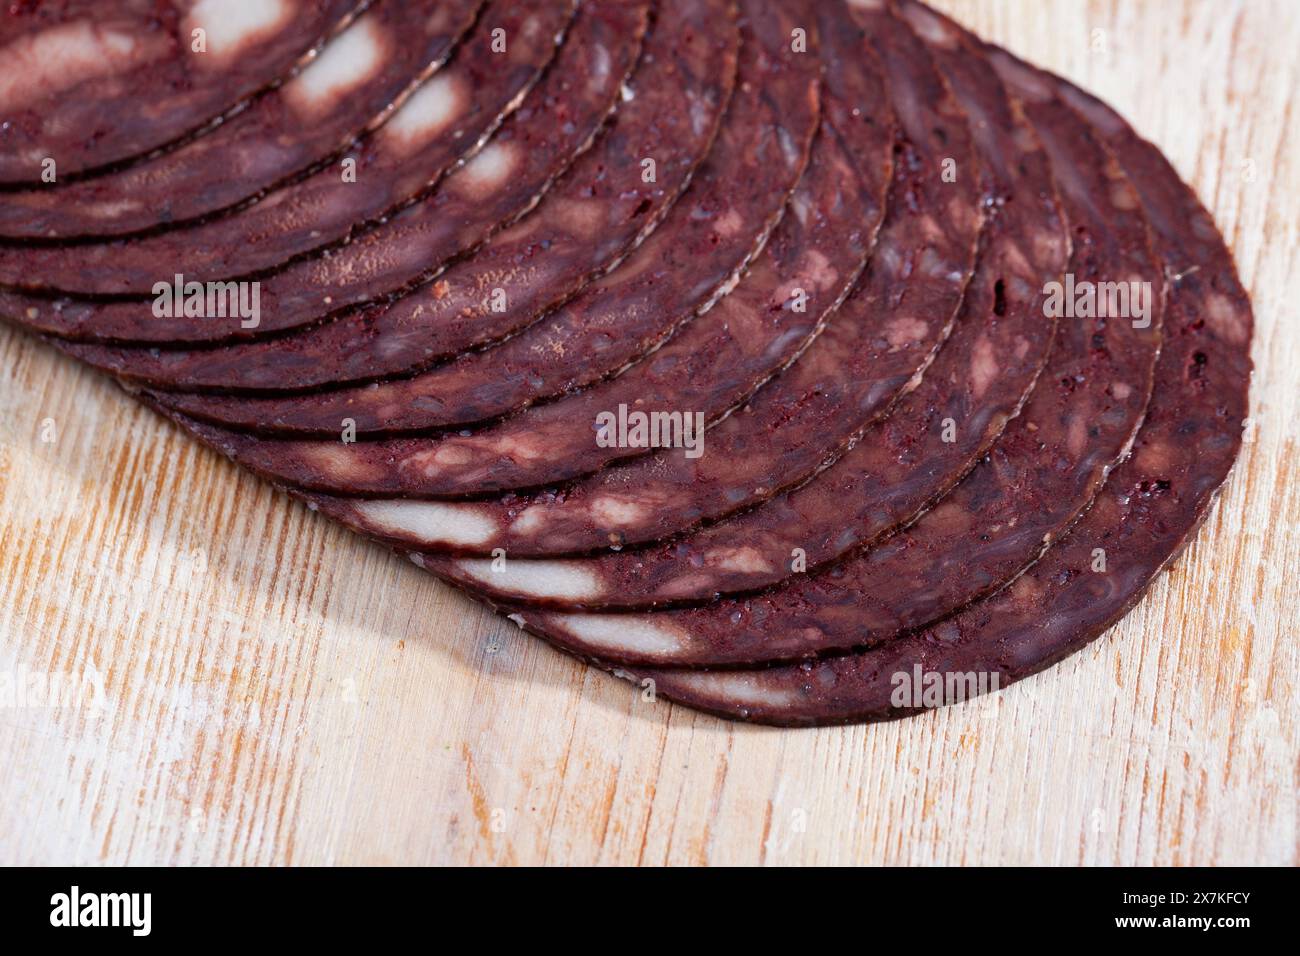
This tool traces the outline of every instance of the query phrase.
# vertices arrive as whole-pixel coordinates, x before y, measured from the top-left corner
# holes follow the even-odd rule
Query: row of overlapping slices
[[[0,215],[0,311],[79,359],[109,372],[197,437],[327,514],[489,602],[527,630],[673,699],[722,714],[773,723],[835,723],[904,715],[1001,687],[1080,648],[1125,613],[1191,535],[1238,452],[1249,374],[1250,305],[1213,222],[1156,148],[1090,95],[987,44],[914,0],[841,4],[713,0],[592,0],[516,5],[497,0],[377,0],[368,6],[315,4],[312,29],[293,19],[299,58],[280,83],[185,101],[185,136],[149,156],[98,156],[82,138],[47,133],[29,156],[70,157],[65,179],[36,184],[43,161],[12,175]],[[119,81],[137,97],[101,107],[146,113],[151,94],[128,62]],[[42,115],[91,94],[75,86],[44,91]]]

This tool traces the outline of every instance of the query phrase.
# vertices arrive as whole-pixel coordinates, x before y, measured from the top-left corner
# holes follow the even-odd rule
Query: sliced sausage
[[[704,215],[729,201],[733,209],[767,208],[771,198],[761,188],[738,193],[728,185],[736,157],[749,154],[769,134],[733,125],[679,209],[625,265],[545,321],[495,348],[463,354],[452,362],[411,378],[302,396],[248,397],[153,395],[163,405],[201,419],[257,431],[338,435],[344,422],[353,423],[358,433],[388,432],[460,424],[499,415],[552,394],[564,392],[599,379],[608,368],[626,364],[674,331],[664,318],[681,313],[680,288],[693,287],[711,291],[728,278],[726,258],[711,262],[690,253],[690,248],[712,240],[712,221]],[[877,74],[855,69],[831,71],[827,107],[857,110],[857,116],[843,116],[839,122],[867,127],[860,165],[882,191],[886,181],[889,124],[872,118],[882,99]],[[479,301],[466,311],[463,297],[451,292],[434,314],[453,331],[461,327],[483,333],[491,316]],[[525,279],[534,287],[545,281],[558,253],[552,245]],[[376,336],[353,342],[365,355],[389,340]],[[758,119],[758,109],[739,106],[730,123]],[[424,329],[414,342],[431,348],[429,331]]]
[[[928,21],[930,14],[917,4],[908,4],[903,11],[928,46],[967,115],[990,181],[988,189],[995,212],[955,330],[916,390],[903,398],[891,414],[873,423],[849,452],[813,480],[748,511],[685,536],[588,558],[533,560],[456,559],[425,553],[424,568],[497,601],[518,601],[571,608],[628,608],[707,601],[720,594],[758,590],[826,565],[908,523],[949,490],[985,454],[1022,405],[1047,359],[1056,319],[1044,316],[1044,288],[1061,277],[1069,257],[1069,235],[1045,151],[988,63]]]
[[[686,412],[706,405],[713,381],[724,381],[738,354],[729,337],[752,337],[741,298],[741,315],[708,313],[636,369],[599,388],[535,410],[475,435],[449,437],[435,443],[414,439],[346,446],[335,442],[305,446],[290,470],[279,445],[223,435],[220,447],[244,462],[300,485],[357,493],[439,495],[560,480],[620,458],[640,457],[555,491],[511,495],[493,502],[454,505],[318,500],[319,507],[366,528],[384,526],[384,533],[416,544],[482,551],[503,547],[512,555],[580,551],[649,540],[761,500],[808,475],[914,382],[953,322],[971,269],[982,221],[980,177],[963,115],[925,52],[902,25],[886,17],[878,29],[895,34],[880,47],[896,100],[914,109],[913,128],[901,139],[894,186],[899,213],[890,221],[862,286],[797,363],[765,387],[748,407],[706,434],[702,457],[685,448],[645,455],[641,445],[608,447],[594,431],[600,417],[626,406],[658,411],[678,399]],[[942,162],[950,149],[962,157],[969,176],[945,182]],[[429,542],[425,514],[438,516],[430,525],[446,530]],[[414,523],[406,536],[393,523],[404,514]],[[476,529],[468,540],[457,536],[466,524]]]
[[[376,307],[293,337],[197,353],[97,350],[90,361],[123,377],[162,387],[239,391],[301,390],[398,374],[462,350],[487,336],[498,337],[529,323],[572,286],[580,287],[607,258],[596,240],[603,222],[599,205],[587,206],[569,194],[558,198],[499,237],[481,252],[445,273],[432,286],[397,303]],[[687,200],[650,244],[597,288],[620,292],[620,317],[646,314],[656,330],[671,316],[691,314],[702,298],[705,303],[761,248],[808,156],[808,141],[817,126],[815,52],[797,56],[788,51],[788,32],[771,29],[772,39],[785,44],[753,68],[752,91],[733,105],[738,118],[724,127],[720,141]],[[672,242],[682,269],[670,286],[652,283],[641,267],[664,242]],[[619,172],[625,181],[644,178],[646,166],[637,157],[625,157]],[[630,296],[658,294],[654,313]],[[637,341],[625,321],[620,342]],[[773,78],[784,70],[791,76],[783,83]],[[787,60],[807,65],[795,73]],[[77,349],[75,354],[86,360],[89,349]],[[781,123],[795,123],[787,133]]]
[[[574,78],[554,71],[545,79],[538,106],[528,100],[497,134],[483,166],[474,163],[451,174],[441,189],[342,247],[302,261],[260,280],[262,323],[256,330],[242,333],[237,322],[202,317],[159,320],[145,303],[31,302],[0,294],[0,314],[60,336],[164,341],[221,339],[289,329],[402,289],[414,289],[440,273],[450,258],[466,252],[528,209],[564,157],[580,149],[582,129],[591,118],[572,111]],[[538,211],[552,227],[520,241],[503,239],[491,247],[506,264],[515,256],[528,263],[543,248],[558,266],[562,249],[572,248],[565,283],[602,268],[659,223],[711,146],[734,84],[738,35],[729,0],[673,0],[664,3],[660,24],[676,24],[679,33],[657,28],[649,38],[650,49],[633,78],[629,101],[620,105],[613,125],[556,185],[552,202],[562,207],[606,210],[600,242],[563,243],[563,217],[546,214],[546,201]],[[392,308],[431,309],[447,284],[418,291]],[[483,189],[502,157],[512,161],[511,175]],[[658,176],[648,182],[640,175],[642,158],[655,158]],[[572,116],[572,124],[551,122],[551,113]],[[575,47],[563,54],[572,58],[591,54]],[[467,282],[472,265],[454,269]],[[454,61],[443,76],[458,70]],[[545,283],[534,294],[549,293]]]
[[[1248,408],[1253,314],[1230,254],[1211,217],[1159,150],[1136,134],[1115,111],[1061,79],[1034,72],[1036,81],[1054,84],[1059,93],[1087,117],[1114,152],[1139,193],[1154,230],[1155,245],[1171,274],[1165,317],[1166,342],[1158,362],[1154,395],[1130,458],[1115,470],[1090,510],[1062,541],[1009,587],[941,623],[874,650],[815,663],[730,673],[645,672],[661,695],[723,716],[779,725],[832,724],[890,719],[957,702],[1034,674],[1088,645],[1133,608],[1159,573],[1188,545],[1238,455]]]
[[[406,4],[382,0],[333,41],[301,74],[256,100],[216,129],[180,147],[109,174],[55,188],[45,187],[10,193],[0,205],[0,237],[34,239],[124,235],[176,224],[224,209],[276,186],[295,174],[342,154],[361,133],[382,123],[418,83],[441,66],[459,38],[472,25],[483,0],[428,0]]]
[[[130,0],[107,7],[101,0],[59,0],[36,3],[9,3],[0,15],[0,185],[41,185],[47,159],[53,160],[58,182],[163,147],[236,111],[259,90],[270,87],[308,62],[328,37],[345,26],[369,4],[355,0]]]
[[[558,641],[616,661],[659,664],[733,665],[791,659],[881,644],[945,615],[1009,582],[1069,529],[1096,494],[1110,469],[1127,454],[1149,399],[1160,336],[1164,281],[1161,262],[1152,251],[1148,225],[1133,187],[1101,140],[1049,86],[1027,82],[1025,72],[1008,72],[996,59],[993,64],[1014,94],[1021,97],[1049,155],[1075,237],[1070,274],[1077,283],[1140,282],[1148,297],[1145,315],[1062,314],[1052,357],[1021,415],[1010,424],[985,461],[912,527],[866,552],[752,598],[729,598],[705,607],[636,615],[523,614],[526,621]],[[1077,303],[1087,301],[1081,284]]]
[[[345,180],[342,167],[329,166],[305,180],[265,195],[258,201],[213,220],[153,235],[74,245],[0,247],[0,283],[19,289],[53,290],[81,295],[151,296],[159,283],[170,283],[177,274],[187,281],[205,282],[247,276],[282,264],[287,257],[316,248],[330,239],[345,236],[352,221],[345,205],[343,219],[333,219],[329,196],[363,197],[369,194]],[[441,125],[426,145],[421,183],[438,176],[519,104],[556,52],[556,39],[573,14],[574,0],[551,0],[542,4],[504,8],[502,19],[490,13],[467,42],[457,73],[472,73],[474,95],[455,104],[455,120]],[[327,66],[326,80],[313,80],[310,97],[327,110],[338,92],[333,82],[366,75],[367,70],[381,71],[385,52],[372,45],[365,46],[378,60],[363,53],[336,66],[327,56],[313,66]],[[506,29],[503,52],[495,52],[493,30]],[[401,138],[408,125],[393,118],[392,135]],[[362,38],[369,20],[361,20],[354,28]],[[358,167],[357,175],[364,179],[367,170]],[[310,69],[301,79],[312,79]]]
[[[592,439],[591,424],[601,409],[639,405],[652,408],[671,397],[702,422],[733,401],[736,390],[749,388],[754,375],[766,375],[806,339],[828,307],[839,301],[860,267],[865,244],[857,228],[867,209],[878,222],[883,177],[868,176],[869,191],[845,193],[842,184],[860,145],[873,146],[884,160],[887,141],[872,128],[859,125],[867,140],[841,145],[834,130],[824,129],[806,188],[795,195],[792,212],[778,231],[778,238],[739,287],[680,337],[622,378],[566,401],[539,408],[488,432],[487,438],[515,460],[534,466],[541,453],[529,455],[528,449],[545,449],[545,468],[588,468],[606,456],[636,454]],[[943,273],[957,272],[946,308],[949,316],[958,304],[978,229],[978,193],[972,184],[963,221],[972,224],[969,233],[955,236],[955,250],[936,243],[917,253],[923,258],[932,251],[943,263]],[[891,361],[857,335],[838,339],[826,355],[818,355],[811,375],[826,378],[828,365],[847,364],[852,353],[860,350],[863,363]],[[787,416],[807,391],[806,372],[788,397],[768,402],[776,415]],[[219,439],[222,448],[246,461],[260,453],[256,441],[243,441],[237,448],[229,437]],[[636,476],[651,483],[648,494],[654,495],[664,483],[663,469],[653,462]],[[805,316],[794,303],[807,289],[813,300]],[[463,476],[480,488],[492,479],[472,474]],[[320,455],[335,455],[338,444],[322,444]],[[874,389],[868,376],[863,376],[863,399]],[[330,473],[350,480],[344,464]],[[282,449],[271,445],[263,456],[272,457]],[[907,269],[901,268],[889,279],[899,282]],[[310,464],[322,468],[331,463],[318,458]],[[961,199],[944,197],[951,210]],[[941,313],[939,325],[950,320]]]
[[[693,409],[727,408],[794,357],[818,331],[852,285],[864,263],[875,229],[861,224],[879,222],[883,194],[879,183],[863,184],[852,172],[852,151],[824,128],[809,171],[791,202],[801,212],[787,215],[747,276],[697,324],[707,335],[705,347],[688,333],[624,375],[602,386],[558,403],[538,407],[504,424],[499,442],[536,442],[555,451],[555,459],[566,466],[582,467],[592,440],[588,423],[602,406],[614,406],[648,393],[674,395]],[[689,412],[703,420],[713,412]],[[332,452],[338,443],[319,443]],[[273,455],[279,443],[267,442]]]

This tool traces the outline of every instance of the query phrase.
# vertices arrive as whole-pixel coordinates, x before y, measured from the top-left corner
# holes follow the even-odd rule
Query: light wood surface
[[[1205,199],[1234,249],[1257,314],[1251,440],[1197,541],[1120,626],[1063,665],[990,698],[890,725],[786,732],[736,725],[640,698],[636,689],[567,659],[382,550],[324,521],[187,439],[111,385],[26,336],[0,329],[0,863],[388,864],[393,863],[902,863],[1297,863],[1297,587],[1300,565],[1297,471],[1300,148],[1297,111],[1300,14],[1288,0],[966,1],[939,4],[967,25],[1108,98],[1163,148]],[[86,693],[56,708],[14,693],[13,683],[52,674],[82,680]]]

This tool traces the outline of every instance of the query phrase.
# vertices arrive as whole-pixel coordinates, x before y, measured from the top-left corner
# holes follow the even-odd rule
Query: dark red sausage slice
[[[484,442],[526,468],[540,468],[544,480],[590,471],[605,461],[641,452],[593,440],[590,424],[599,407],[613,408],[665,393],[679,399],[693,419],[713,420],[793,357],[819,328],[824,315],[842,300],[861,268],[876,227],[862,230],[862,222],[880,222],[881,183],[878,177],[864,190],[853,170],[852,151],[825,134],[813,150],[818,157],[777,236],[738,287],[674,341],[607,385],[530,411],[485,432]],[[384,468],[387,480],[426,483],[441,464],[465,454],[460,440],[420,440],[350,447],[328,442],[318,444],[330,460],[330,488],[352,483],[345,459],[367,472],[399,446],[406,458]],[[772,137],[759,149],[737,151],[741,164],[713,162],[731,178],[767,178],[761,194],[781,193],[786,179],[799,176],[812,129],[789,129],[791,112],[773,109],[772,122],[785,122],[790,138]],[[724,247],[749,244],[744,219],[731,202],[714,221],[694,220],[706,241],[689,248],[697,261],[735,259]],[[786,68],[775,82],[750,87],[777,102],[786,98],[807,109],[807,126],[816,123],[816,71]],[[216,439],[244,460],[277,459],[273,467],[296,467],[283,453],[297,454],[300,447],[278,442],[240,441],[229,434]],[[755,31],[772,57],[815,64],[812,53],[786,52],[763,35],[785,45],[798,22],[772,17]],[[453,483],[437,485],[457,493],[496,486],[484,472],[499,468],[493,454],[486,454],[484,471],[456,468]],[[687,312],[696,303],[698,283],[686,295],[686,309],[679,300],[691,274],[676,273],[663,306],[672,313]],[[318,467],[307,446],[307,468]]]
[[[444,425],[485,418],[600,378],[608,368],[626,364],[673,332],[672,315],[690,316],[680,303],[680,288],[690,286],[710,292],[729,279],[731,262],[721,249],[712,261],[689,253],[688,243],[703,244],[713,239],[712,222],[700,215],[729,201],[732,209],[769,208],[772,197],[760,188],[739,193],[729,187],[734,156],[747,156],[768,133],[738,124],[740,117],[758,118],[754,109],[738,110],[732,128],[680,207],[627,263],[546,320],[496,348],[464,354],[451,363],[407,379],[304,396],[263,398],[155,395],[164,405],[200,418],[271,433],[288,431],[337,435],[344,419],[354,422],[359,433]],[[855,81],[857,70],[841,78],[831,77],[845,103],[862,105],[856,124],[868,123],[867,103],[875,109],[881,98],[875,74],[872,87]],[[435,313],[449,333],[466,324],[454,302]],[[557,255],[553,246],[531,271],[544,280]],[[888,130],[877,123],[872,157],[887,149]],[[483,332],[485,318],[476,303],[469,328]],[[362,341],[362,359],[386,340],[379,337]],[[431,336],[427,330],[414,340],[428,348]],[[886,180],[872,169],[880,191]]]
[[[993,48],[980,46],[1042,133],[1076,236],[1070,283],[1150,277],[1163,266],[1169,298],[1147,297],[1149,324],[1067,316],[1057,325],[1057,348],[1023,415],[1011,423],[983,463],[917,525],[872,550],[743,601],[730,598],[711,608],[644,614],[563,614],[507,607],[516,622],[596,664],[636,661],[633,679],[652,681],[663,695],[718,714],[776,724],[822,724],[898,717],[1015,681],[1082,647],[1132,606],[1155,574],[1186,544],[1239,451],[1250,370],[1251,311],[1228,252],[1210,217],[1158,151],[1094,98]],[[370,532],[389,540],[462,541],[486,548],[498,530],[466,504],[399,501],[362,502],[360,506],[393,509]],[[975,40],[909,0],[897,0],[915,30],[936,50]],[[190,425],[218,446],[239,436]],[[738,434],[762,448],[772,433],[762,427]],[[903,119],[915,125],[924,114],[904,99]],[[1006,291],[994,284],[994,313],[1006,309]],[[654,670],[658,665],[725,668],[721,670]],[[347,502],[298,492],[314,505]],[[1161,326],[1170,340],[1155,358]],[[877,14],[885,0],[863,0]],[[761,661],[759,670],[729,669]]]
[[[41,185],[44,159],[54,159],[58,181],[143,154],[173,142],[240,108],[249,98],[303,66],[330,35],[346,26],[367,4],[352,0],[133,0],[107,5],[100,0],[49,0],[39,3],[7,4],[0,21],[0,184]]]
[[[213,220],[152,235],[96,243],[37,247],[0,247],[0,283],[20,289],[56,290],[77,295],[154,296],[156,285],[183,274],[186,281],[213,281],[246,276],[284,264],[286,259],[347,235],[348,228],[356,223],[349,203],[369,196],[344,180],[342,168],[329,166],[306,179],[263,196],[259,201]],[[419,183],[436,178],[519,104],[556,53],[556,40],[572,16],[575,0],[550,0],[546,3],[503,8],[504,17],[490,11],[465,44],[457,73],[469,73],[474,93],[459,102],[460,111],[451,122],[443,122],[426,143]],[[505,52],[494,52],[493,30],[505,29]],[[385,130],[400,139],[407,126],[395,119]],[[328,101],[334,86],[317,81],[316,95]],[[346,196],[343,206],[331,208],[331,196]],[[352,28],[365,38],[366,19]],[[357,179],[364,179],[369,171],[359,165]],[[367,64],[362,57],[348,67]]]
[[[924,51],[901,25],[886,18],[881,28],[896,33],[880,48],[897,100],[915,108],[913,128],[901,142],[894,185],[903,212],[889,224],[863,285],[797,363],[758,392],[751,404],[707,434],[702,458],[682,449],[647,456],[639,447],[601,447],[593,432],[599,414],[623,407],[702,409],[711,417],[709,388],[742,362],[733,338],[752,338],[748,294],[734,303],[737,310],[706,314],[644,363],[609,383],[471,436],[443,439],[427,455],[416,441],[376,443],[372,448],[406,453],[404,468],[374,469],[355,482],[341,464],[330,486],[339,490],[422,495],[526,485],[563,479],[619,458],[640,457],[558,491],[512,496],[490,503],[425,507],[430,514],[459,516],[445,524],[449,538],[464,521],[493,528],[489,540],[449,541],[453,546],[477,550],[504,547],[511,555],[585,550],[651,539],[755,502],[808,475],[870,417],[883,411],[924,367],[952,323],[970,275],[981,222],[979,177],[963,115]],[[320,507],[370,528],[377,513],[391,529],[394,514],[410,514],[416,523],[409,534],[427,543],[420,505],[373,502],[321,502]],[[968,162],[967,177],[944,182],[942,161],[950,148]],[[258,445],[251,453],[269,460],[277,448]],[[368,446],[363,461],[373,463],[379,455]],[[782,285],[809,284],[796,274]],[[842,54],[856,62],[864,55],[851,49]],[[320,443],[326,455],[343,446]],[[354,459],[351,447],[339,458]],[[883,151],[883,139],[869,141]]]
[[[565,401],[540,407],[512,420],[500,430],[507,435],[539,440],[569,467],[583,468],[589,462],[582,456],[591,445],[590,429],[573,423],[586,421],[601,407],[665,392],[695,411],[691,414],[712,418],[737,402],[798,354],[851,287],[865,260],[875,228],[862,226],[878,221],[884,193],[865,189],[851,173],[852,156],[823,129],[822,139],[814,149],[812,167],[792,201],[805,215],[788,214],[738,287],[713,307],[707,318],[710,331],[708,349],[678,349],[694,337],[688,334],[608,384]]]
[[[225,209],[277,186],[290,177],[340,155],[362,134],[381,124],[423,79],[441,66],[455,44],[474,21],[483,0],[425,0],[400,4],[383,0],[327,45],[318,58],[296,77],[259,98],[211,132],[173,150],[109,174],[55,188],[45,187],[7,194],[0,206],[0,237],[40,239],[124,235],[179,223]]]
[[[880,644],[937,619],[996,589],[1031,564],[1048,544],[1065,533],[1095,496],[1110,469],[1127,454],[1149,399],[1160,334],[1163,276],[1135,190],[1101,142],[1060,97],[1030,98],[1020,78],[1001,73],[1039,131],[1061,189],[1065,210],[1076,235],[1070,270],[1077,283],[1145,282],[1147,311],[1134,307],[1134,315],[1061,315],[1053,356],[1020,417],[1010,424],[985,461],[915,525],[865,553],[752,598],[725,599],[707,607],[638,615],[524,614],[529,623],[559,641],[614,660],[646,664],[734,665],[789,659]]]
[[[309,258],[261,280],[262,326],[243,334],[236,323],[207,318],[158,320],[146,304],[30,303],[0,294],[0,314],[24,315],[23,322],[64,336],[139,339],[218,339],[291,328],[393,291],[416,286],[438,274],[451,256],[466,252],[528,209],[563,159],[580,150],[584,126],[596,118],[573,109],[573,77],[554,72],[492,139],[486,166],[455,171],[436,193],[326,256]],[[632,99],[620,105],[613,125],[557,184],[537,212],[550,226],[539,233],[500,239],[474,261],[496,257],[499,269],[517,257],[527,264],[543,249],[557,270],[555,287],[516,268],[507,287],[518,309],[527,307],[528,295],[547,296],[607,265],[640,237],[653,230],[681,192],[712,143],[734,83],[738,38],[729,0],[671,0],[659,22],[677,24],[675,34],[658,29],[649,37],[650,50],[633,78]],[[559,208],[604,209],[600,242],[567,235],[564,216],[545,212],[553,205]],[[384,315],[435,308],[448,297],[437,297],[447,286],[433,285],[374,312]],[[503,157],[515,164],[510,176],[485,195],[479,173],[499,167]],[[475,283],[473,263],[451,268],[458,282]],[[642,158],[655,158],[658,176],[646,183],[640,174]],[[589,59],[594,50],[564,50],[565,58]],[[551,115],[570,115],[572,124],[554,123]],[[610,169],[628,170],[627,176],[609,176]],[[443,75],[458,69],[454,61]]]
[[[814,53],[789,53],[788,25],[783,17],[762,17],[767,48],[746,70],[752,78],[744,99],[739,98],[704,171],[664,226],[675,250],[673,281],[651,282],[664,264],[657,258],[645,260],[654,244],[639,251],[598,286],[598,290],[615,290],[626,304],[619,317],[644,315],[657,328],[673,325],[719,295],[767,239],[805,165],[816,123],[818,94]],[[546,207],[438,281],[430,294],[410,298],[379,314],[373,324],[344,320],[337,334],[364,347],[347,350],[320,346],[336,339],[329,325],[319,333],[222,350],[210,355],[151,355],[153,367],[186,374],[186,385],[308,388],[321,376],[335,377],[352,359],[374,373],[372,361],[411,360],[465,335],[481,334],[489,323],[504,324],[502,330],[535,312],[530,297],[555,297],[555,269],[563,273],[573,262],[586,265],[567,280],[580,285],[586,271],[603,260],[591,229],[602,221],[600,206],[587,207],[594,219],[572,215],[582,198],[567,192],[549,198]],[[624,156],[631,164],[601,173],[612,181],[641,178],[642,161]],[[512,309],[508,315],[491,311],[491,285],[499,284]],[[388,323],[391,311],[412,317],[405,328]],[[138,353],[130,363],[130,375],[140,372]],[[368,377],[355,368],[345,378]]]
[[[1171,275],[1165,318],[1166,340],[1157,368],[1155,391],[1130,459],[1117,468],[1085,517],[1032,568],[1008,588],[937,625],[869,652],[802,665],[732,673],[647,672],[664,696],[723,716],[779,725],[832,724],[890,719],[953,703],[1031,675],[1084,648],[1135,606],[1153,580],[1190,542],[1237,457],[1248,407],[1252,309],[1229,252],[1207,211],[1156,147],[1139,137],[1113,110],[1063,80],[1034,72],[1035,81],[1049,84],[1085,115],[1116,154],[1140,194],[1155,232],[1155,244]]]
[[[1046,362],[1056,322],[1043,314],[1044,286],[1060,277],[1069,259],[1069,235],[1044,150],[990,66],[960,43],[930,41],[927,45],[968,116],[986,170],[995,209],[956,329],[915,391],[904,397],[890,415],[874,423],[849,452],[813,480],[758,507],[689,535],[592,558],[533,560],[454,559],[425,554],[425,568],[498,601],[517,601],[576,609],[648,606],[707,601],[719,594],[757,590],[831,562],[909,522],[946,492],[985,454],[1020,408]],[[922,15],[919,6],[904,8],[909,17]]]

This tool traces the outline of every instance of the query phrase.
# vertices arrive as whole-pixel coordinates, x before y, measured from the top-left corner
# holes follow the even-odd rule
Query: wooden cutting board
[[[1252,423],[1240,462],[1195,543],[1122,624],[1068,662],[995,696],[892,725],[790,732],[736,725],[642,698],[635,689],[562,656],[389,554],[320,519],[192,442],[109,384],[21,333],[0,334],[0,863],[897,863],[1297,863],[1297,578],[1300,574],[1296,301],[1300,301],[1299,19],[1289,1],[969,0],[939,4],[975,30],[1103,95],[1160,145],[1208,203],[1234,250],[1257,311]],[[82,689],[63,707],[15,693],[13,686],[53,675]]]

